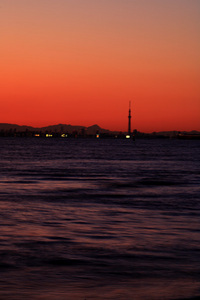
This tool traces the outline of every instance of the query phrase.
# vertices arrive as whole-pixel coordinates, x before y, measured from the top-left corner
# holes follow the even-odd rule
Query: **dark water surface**
[[[43,299],[70,300],[109,299],[124,300],[131,299],[166,300],[200,296],[200,141],[168,140],[138,140],[134,142],[126,140],[66,139],[0,138],[0,299]]]

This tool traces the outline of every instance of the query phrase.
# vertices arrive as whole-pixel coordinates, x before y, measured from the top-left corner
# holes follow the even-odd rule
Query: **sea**
[[[1,137],[0,142],[0,300],[93,300],[151,300],[200,299],[200,140],[154,139],[139,139],[134,141],[126,139],[58,138],[14,138]]]

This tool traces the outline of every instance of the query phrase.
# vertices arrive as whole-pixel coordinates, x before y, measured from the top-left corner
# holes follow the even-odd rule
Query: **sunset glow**
[[[0,14],[1,25],[0,30],[1,39],[0,56],[1,67],[0,78],[0,123],[13,123],[21,125],[44,126],[61,123],[66,124],[89,126],[95,124],[107,129],[127,131],[128,106],[130,99],[132,104],[132,129],[147,132],[166,130],[200,130],[200,61],[199,57],[200,49],[200,2],[195,0],[114,0],[28,0],[7,0],[1,1]]]

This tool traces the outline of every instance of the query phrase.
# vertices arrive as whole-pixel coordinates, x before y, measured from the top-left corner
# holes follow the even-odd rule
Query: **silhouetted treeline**
[[[7,130],[1,129],[0,132],[0,137],[21,137],[42,138],[78,138],[116,138],[123,139],[127,138],[127,134],[123,132],[119,132],[119,133],[108,131],[110,132],[99,132],[99,130],[96,131],[96,133],[90,134],[83,128],[80,130],[75,130],[72,132],[60,132],[56,130],[37,131],[27,129],[23,131],[17,131],[17,129],[11,129]],[[138,139],[142,138],[151,139],[158,139],[162,138],[167,139],[171,138],[184,139],[200,139],[200,134],[196,133],[197,134],[193,134],[185,132],[173,132],[169,134],[163,133],[159,133],[155,132],[151,133],[145,133],[134,130],[130,138],[133,139]]]
[[[44,132],[40,131],[32,131],[28,130],[22,131],[18,131],[14,129],[5,130],[1,129],[3,130],[0,130],[0,137],[28,137],[41,138],[52,137],[54,138],[69,137],[67,138],[71,137],[75,138],[80,137],[84,138],[89,137],[93,138],[91,137],[100,138],[98,137],[105,138],[115,138],[116,136],[116,134],[108,133],[99,133],[98,131],[94,134],[87,134],[87,132],[83,129],[79,131],[74,130],[74,131],[70,133],[68,132],[47,131]],[[124,134],[120,134],[117,136],[122,137],[126,138]]]

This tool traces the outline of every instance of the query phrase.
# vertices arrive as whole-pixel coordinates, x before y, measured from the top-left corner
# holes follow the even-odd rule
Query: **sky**
[[[74,125],[89,126],[95,124],[110,130],[126,131],[128,126],[128,115],[129,101],[131,101],[132,117],[132,128],[144,132],[175,130],[200,130],[200,0],[194,0],[13,0],[0,0],[0,123],[13,123],[21,125],[42,126],[52,125],[61,123]]]

